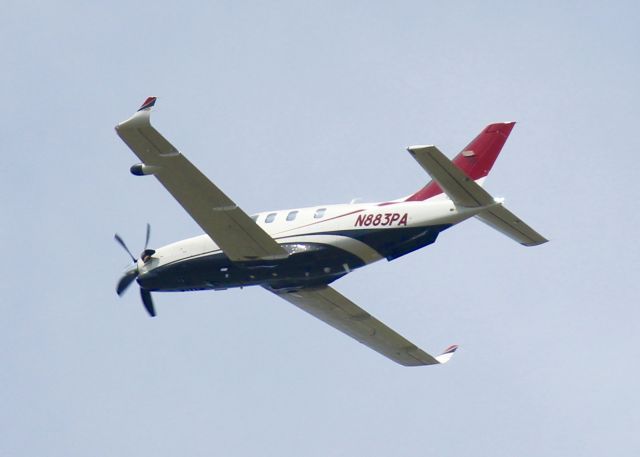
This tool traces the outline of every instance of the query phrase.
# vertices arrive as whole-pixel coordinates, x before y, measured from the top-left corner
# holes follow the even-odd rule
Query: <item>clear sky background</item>
[[[636,456],[640,452],[639,215],[638,191],[640,34],[638,2],[364,2],[48,2],[5,0],[0,17],[2,162],[0,180],[2,262],[0,268],[0,456],[301,456],[481,456]],[[404,148],[411,144],[435,144],[452,157],[490,121],[519,121],[486,183],[490,193],[507,198],[507,206],[552,242],[527,249],[474,220],[443,233],[436,244],[390,263],[383,261],[336,282],[334,287],[420,346],[435,353],[454,342],[462,347],[447,366],[409,369],[393,363],[261,289],[154,295],[159,318],[148,319],[134,287],[119,299],[114,288],[129,260],[112,238],[117,230],[136,253],[142,249],[146,221],[152,223],[152,248],[200,233],[197,226],[153,178],[135,178],[127,170],[136,160],[112,128],[132,114],[148,94],[159,96],[153,119],[158,129],[247,212],[331,203],[384,200],[410,194],[428,179]]]

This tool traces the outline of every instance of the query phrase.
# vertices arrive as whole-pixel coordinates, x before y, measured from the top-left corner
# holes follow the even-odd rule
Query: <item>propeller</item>
[[[122,238],[116,233],[114,236],[115,241],[119,243],[128,254],[132,260],[134,265],[127,270],[118,282],[116,289],[117,294],[121,296],[138,276],[140,273],[137,260],[131,252]],[[143,304],[148,313],[151,317],[155,317],[156,314],[150,291],[140,286],[140,293]],[[147,223],[144,249],[140,255],[140,260],[146,262],[156,251],[152,249],[148,249],[148,245],[150,238],[150,224]]]
[[[156,314],[152,299],[151,294],[148,290],[141,287],[140,289],[140,293],[143,304],[148,313],[151,317],[155,317],[157,315]]]

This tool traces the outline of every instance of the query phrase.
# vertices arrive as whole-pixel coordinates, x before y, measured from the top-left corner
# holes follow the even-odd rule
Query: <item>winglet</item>
[[[455,351],[458,349],[458,345],[451,345],[440,355],[434,358],[441,364],[444,364],[448,362],[452,357]]]
[[[147,98],[138,110],[138,111],[147,110],[148,110],[154,106],[157,99],[157,97],[152,96]]]

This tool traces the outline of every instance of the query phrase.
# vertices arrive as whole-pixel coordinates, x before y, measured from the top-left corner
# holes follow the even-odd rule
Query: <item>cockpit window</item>
[[[326,208],[321,208],[317,209],[314,215],[314,218],[318,219],[323,217],[326,211]]]
[[[268,214],[265,220],[266,223],[270,223],[274,221],[276,217],[277,213],[272,213]]]
[[[295,220],[297,215],[299,211],[295,210],[289,212],[286,218],[287,221],[291,221]]]
[[[257,222],[259,215],[255,214],[257,215],[254,215],[250,216],[253,221],[256,222]]]

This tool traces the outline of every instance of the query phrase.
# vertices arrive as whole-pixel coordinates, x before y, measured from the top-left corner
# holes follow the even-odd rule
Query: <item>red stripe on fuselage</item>
[[[365,211],[365,208],[353,211],[343,214],[326,219],[321,219],[318,221],[304,225],[296,227],[273,234],[273,236],[280,235],[280,234],[299,229],[315,225],[321,223],[333,220],[350,215]]]

